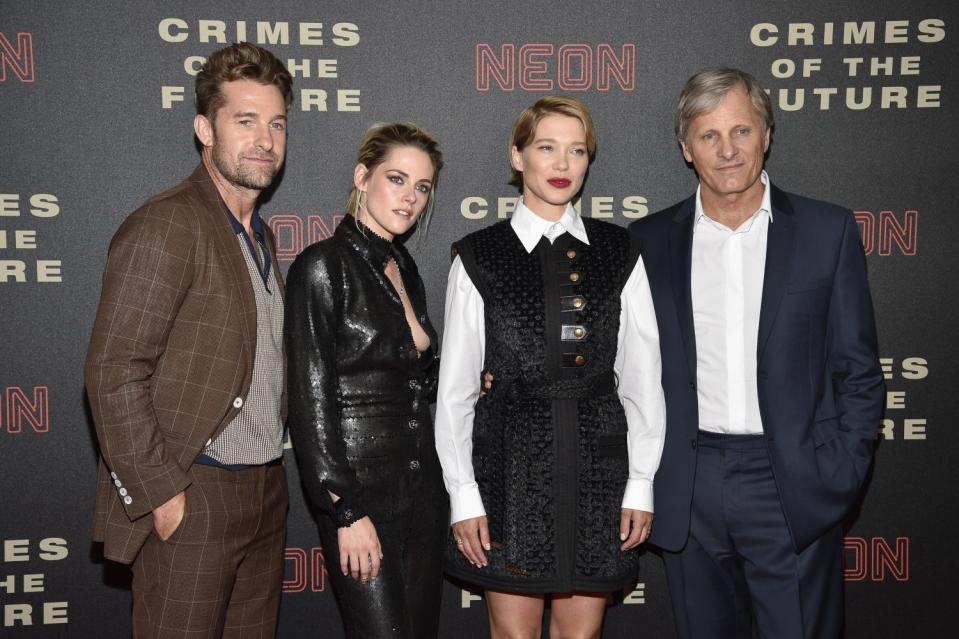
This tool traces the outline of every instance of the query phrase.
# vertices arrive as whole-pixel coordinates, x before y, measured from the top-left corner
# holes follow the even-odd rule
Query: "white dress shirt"
[[[451,267],[448,282],[435,427],[436,445],[451,503],[451,523],[486,514],[472,468],[472,434],[475,404],[479,396],[481,372],[484,368],[485,338],[484,301],[457,256]],[[646,273],[640,257],[621,292],[622,305],[614,370],[619,379],[618,394],[624,407],[628,430],[629,479],[624,487],[622,507],[653,512],[652,486],[663,448],[665,429],[665,404],[661,381],[661,366],[658,329]],[[552,242],[566,231],[585,244],[589,244],[583,222],[573,207],[568,205],[561,219],[554,223],[541,218],[526,207],[521,198],[511,219],[511,226],[527,252],[532,252],[543,235]]]
[[[701,189],[697,189],[691,265],[691,294],[697,357],[697,387],[700,430],[729,434],[761,434],[763,430],[759,409],[756,375],[758,329],[769,224],[773,222],[770,201],[769,180],[765,170],[760,177],[765,187],[760,208],[735,231],[713,220],[703,211]]]

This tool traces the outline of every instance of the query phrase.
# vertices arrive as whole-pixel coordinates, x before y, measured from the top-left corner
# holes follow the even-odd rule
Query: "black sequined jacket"
[[[480,569],[467,562],[450,536],[445,567],[452,576],[489,588],[514,592],[612,591],[632,583],[638,572],[638,552],[620,550],[619,530],[622,500],[628,477],[627,426],[613,371],[617,351],[622,289],[638,258],[638,246],[632,244],[625,228],[584,218],[589,246],[564,233],[551,244],[545,238],[528,254],[507,220],[466,236],[453,247],[484,301],[486,346],[483,365],[497,376],[492,390],[477,400],[473,426],[473,469],[487,515],[492,549],[486,553],[490,564]]]
[[[399,296],[383,271],[388,257],[394,257],[417,318],[434,345],[438,338],[427,314],[424,286],[412,257],[400,243],[383,240],[348,216],[339,224],[332,237],[309,246],[292,264],[287,279],[285,326],[288,366],[289,430],[306,496],[313,510],[329,516],[338,526],[346,526],[368,514],[374,522],[387,521],[407,510],[414,496],[411,482],[427,479],[430,485],[443,486],[435,449],[429,403],[435,400],[438,360],[432,348],[418,356]],[[328,492],[341,497],[335,504]]]

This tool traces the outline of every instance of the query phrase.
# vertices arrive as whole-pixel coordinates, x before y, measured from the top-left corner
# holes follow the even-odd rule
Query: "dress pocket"
[[[620,434],[618,435],[606,435],[598,437],[589,445],[591,453],[596,457],[624,458],[628,458],[628,450],[626,434]]]

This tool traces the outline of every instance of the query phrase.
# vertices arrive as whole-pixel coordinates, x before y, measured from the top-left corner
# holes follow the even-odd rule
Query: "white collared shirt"
[[[451,503],[451,523],[486,514],[472,468],[472,434],[475,404],[479,395],[480,373],[484,368],[485,338],[484,301],[457,256],[451,266],[447,288],[445,320],[435,425],[436,445]],[[621,292],[622,305],[614,370],[619,379],[618,394],[624,406],[628,430],[629,478],[624,489],[622,507],[653,512],[653,480],[662,453],[665,431],[665,404],[661,381],[661,366],[658,329],[645,268],[640,257]],[[560,220],[554,223],[541,218],[526,207],[521,198],[511,218],[511,227],[527,251],[531,253],[544,235],[552,242],[566,231],[588,246],[589,242],[582,219],[570,204]]]
[[[758,330],[769,224],[773,223],[768,176],[764,170],[760,178],[765,187],[760,208],[737,229],[732,230],[710,218],[703,210],[700,187],[697,191],[692,247],[691,278],[691,294],[697,358],[697,387],[700,430],[730,434],[761,434],[763,430],[759,409],[756,375]]]

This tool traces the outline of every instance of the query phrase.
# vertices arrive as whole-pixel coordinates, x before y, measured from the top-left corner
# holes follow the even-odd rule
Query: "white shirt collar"
[[[528,253],[532,252],[542,237],[548,233],[553,238],[557,237],[564,232],[568,232],[574,237],[585,244],[589,244],[584,224],[579,214],[572,205],[568,204],[561,218],[556,222],[551,222],[541,217],[526,207],[521,196],[511,218],[511,226]],[[553,229],[557,224],[559,228]]]
[[[771,196],[770,181],[767,172],[763,170],[759,178],[764,185],[764,191],[760,206],[750,219],[737,230],[748,231],[752,224],[761,214],[767,216],[770,223],[773,222],[773,218],[771,208]],[[712,221],[705,214],[702,204],[701,195],[701,184],[697,187],[695,205],[695,220],[694,231],[696,226],[705,219]]]

